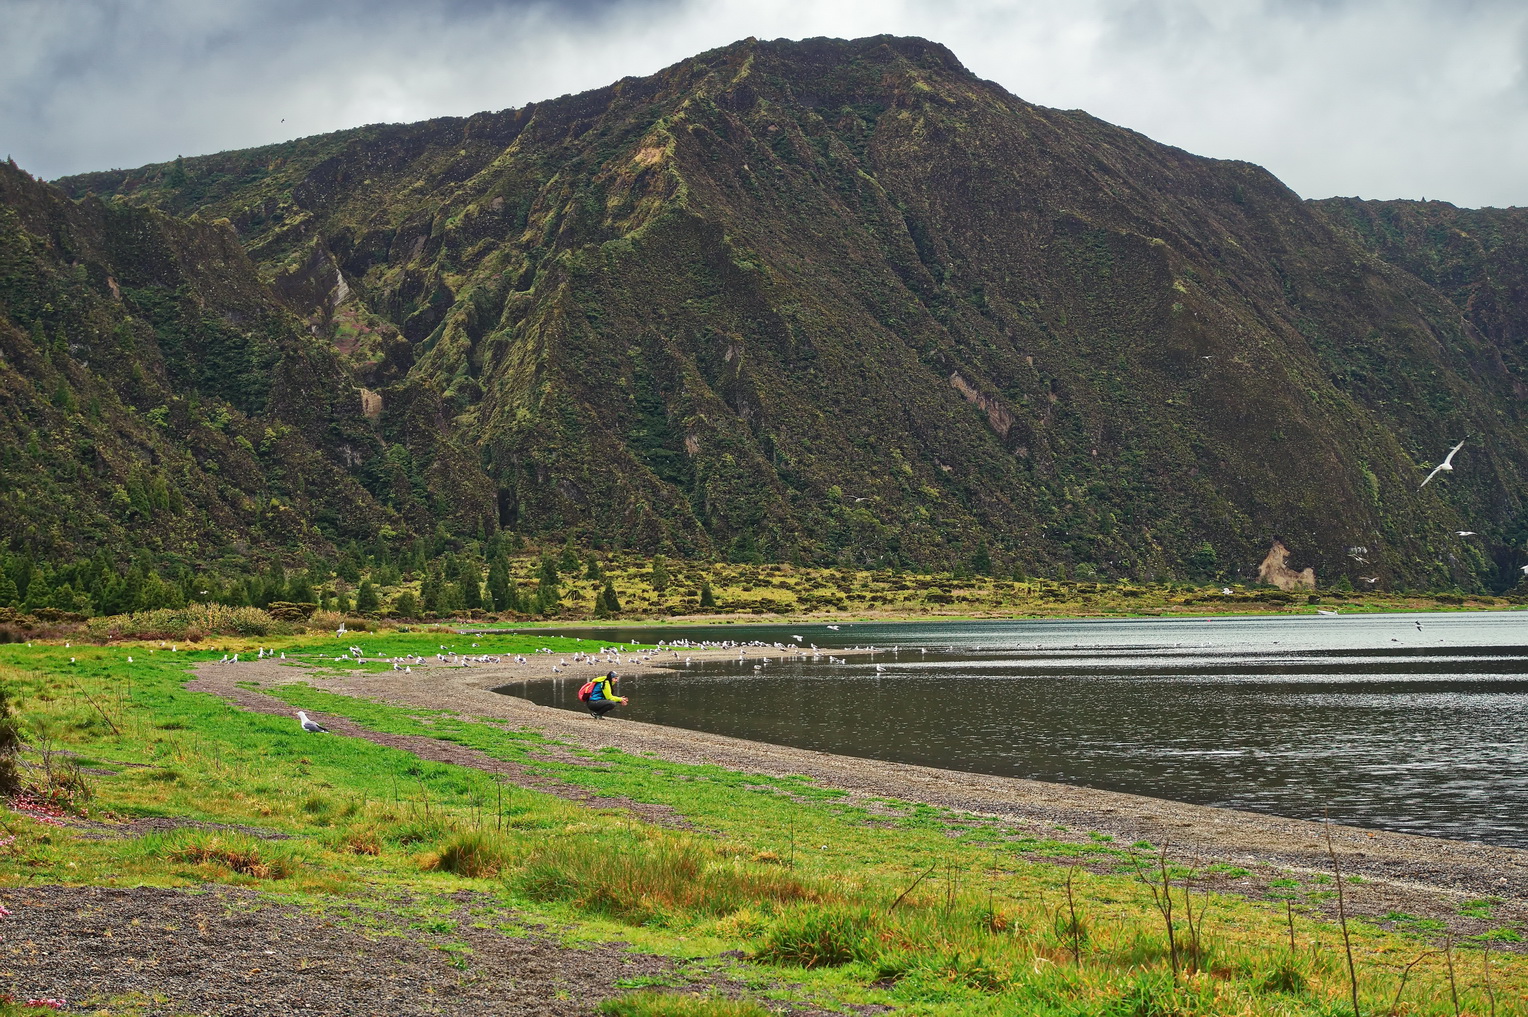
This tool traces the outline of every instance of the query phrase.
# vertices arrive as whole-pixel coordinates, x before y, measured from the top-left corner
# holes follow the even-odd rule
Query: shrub
[[[11,699],[11,693],[4,682],[0,680],[0,798],[10,798],[21,788],[17,764],[17,755],[21,746],[20,722]]]
[[[261,636],[292,631],[290,626],[279,623],[263,610],[247,607],[233,607],[212,603],[195,603],[183,608],[155,610],[130,614],[92,618],[85,624],[86,631],[91,638],[99,640],[130,638],[185,638],[192,634],[223,633],[250,636]]]
[[[756,959],[772,963],[795,965],[807,968],[823,966],[839,966],[858,960],[871,960],[878,952],[873,940],[873,918],[867,909],[838,906],[797,908],[784,913],[766,932],[754,955]]]

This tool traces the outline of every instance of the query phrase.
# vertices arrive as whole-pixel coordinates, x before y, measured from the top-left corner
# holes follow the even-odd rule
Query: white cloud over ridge
[[[1528,205],[1528,6],[1509,0],[1037,0],[895,0],[804,3],[799,0],[450,0],[430,6],[391,0],[222,0],[0,0],[0,151],[42,176],[125,166],[270,142],[377,122],[402,122],[509,107],[648,73],[701,51],[744,38],[917,34],[948,45],[968,67],[1033,103],[1079,109],[1199,154],[1258,162],[1305,196],[1424,197],[1471,205]]]

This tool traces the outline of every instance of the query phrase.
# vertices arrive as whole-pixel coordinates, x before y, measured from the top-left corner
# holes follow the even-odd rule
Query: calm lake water
[[[1528,613],[1249,618],[1245,619],[849,624],[831,632],[824,625],[664,627],[662,638],[793,641],[793,633],[823,649],[875,645],[875,657],[789,662],[753,671],[754,662],[684,666],[667,675],[623,679],[629,718],[830,752],[1124,791],[1162,798],[1313,819],[1328,811],[1335,822],[1528,848]],[[577,709],[577,681],[513,684],[501,690],[546,705]],[[658,639],[652,629],[603,629],[568,633],[603,641]]]

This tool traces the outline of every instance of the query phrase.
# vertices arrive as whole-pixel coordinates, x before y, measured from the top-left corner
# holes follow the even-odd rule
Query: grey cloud
[[[446,0],[430,5],[389,0],[224,0],[0,0],[9,31],[0,36],[0,148],[39,175],[49,176],[253,145],[370,122],[470,114],[603,85],[624,75],[649,73],[696,52],[749,36],[919,34],[945,43],[971,68],[1032,102],[1083,110],[1201,154],[1260,162],[1307,196],[1442,197],[1463,204],[1528,203],[1523,163],[1528,153],[1528,12],[1514,0],[991,0]]]

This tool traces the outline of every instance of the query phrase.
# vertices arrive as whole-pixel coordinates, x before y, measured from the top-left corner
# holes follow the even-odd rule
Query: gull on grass
[[[302,729],[306,732],[315,733],[329,732],[327,728],[309,718],[304,711],[298,711],[297,715]]]

